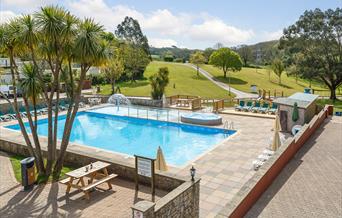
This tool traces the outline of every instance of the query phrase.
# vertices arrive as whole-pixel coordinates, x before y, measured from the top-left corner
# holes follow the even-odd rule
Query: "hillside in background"
[[[249,63],[256,65],[265,65],[269,64],[274,57],[279,53],[278,46],[278,40],[274,40],[270,41],[262,42],[256,44],[250,45],[241,45],[230,48],[238,52],[243,47],[249,47],[250,51]],[[171,62],[185,62],[189,60],[191,54],[198,50],[203,51],[208,60],[210,54],[216,49],[212,48],[208,48],[204,50],[197,49],[179,48],[175,46],[170,47],[166,47],[160,48],[150,47],[150,51],[153,59],[156,60],[163,60]]]

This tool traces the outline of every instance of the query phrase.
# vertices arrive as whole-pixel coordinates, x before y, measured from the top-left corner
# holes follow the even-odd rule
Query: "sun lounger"
[[[272,156],[274,153],[274,151],[267,149],[266,148],[263,152],[264,155]]]
[[[267,112],[269,108],[269,104],[267,103],[263,103],[262,107],[259,108],[258,112],[263,113],[267,113]]]
[[[264,163],[264,162],[259,160],[255,160],[251,163],[253,164],[253,168],[254,170],[258,170]]]
[[[252,107],[253,103],[251,102],[247,102],[247,105],[243,107],[243,111],[250,111],[250,110]]]
[[[273,103],[272,102],[272,106],[268,111],[268,113],[273,114],[275,114],[276,113],[278,108],[277,104]]]
[[[243,110],[244,105],[245,107],[245,102],[244,101],[240,101],[239,103],[240,104],[235,106],[235,110],[239,111]]]
[[[249,110],[256,113],[257,112],[258,112],[261,107],[260,106],[260,102],[255,102],[255,105]]]
[[[262,161],[266,161],[271,157],[269,155],[261,154],[262,155],[258,155],[258,159]]]

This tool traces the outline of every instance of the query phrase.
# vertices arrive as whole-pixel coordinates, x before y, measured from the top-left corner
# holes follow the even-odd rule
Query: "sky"
[[[157,47],[167,47],[172,46],[202,49],[210,47],[219,42],[227,46],[234,46],[244,44],[253,44],[258,42],[279,39],[282,34],[283,29],[296,22],[305,10],[320,8],[321,10],[334,9],[338,7],[342,7],[342,0],[242,0],[238,1],[226,0],[116,0],[0,0],[0,23],[6,22],[12,18],[20,15],[37,11],[41,6],[55,4],[62,6],[78,17],[92,17],[108,31],[114,32],[118,24],[122,22],[125,16],[130,16],[138,20],[141,26],[143,33],[146,34],[150,45]]]

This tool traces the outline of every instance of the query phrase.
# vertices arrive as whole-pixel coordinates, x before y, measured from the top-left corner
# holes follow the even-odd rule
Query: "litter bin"
[[[21,170],[22,184],[24,187],[24,191],[30,190],[35,182],[35,177],[36,179],[35,172],[35,166],[34,162],[35,158],[33,157],[29,157],[20,161],[21,165]]]

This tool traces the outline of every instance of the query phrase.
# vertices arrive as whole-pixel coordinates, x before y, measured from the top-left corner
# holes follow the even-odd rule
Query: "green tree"
[[[221,48],[212,53],[209,60],[209,64],[211,64],[222,69],[224,74],[224,78],[226,78],[226,75],[229,70],[234,71],[240,71],[242,67],[242,62],[240,56],[235,52],[228,48]],[[229,95],[230,93],[230,77],[228,78],[229,90]]]
[[[342,83],[342,43],[341,39],[342,33],[341,23],[342,19],[342,8],[336,8],[335,10],[329,9],[325,11],[318,9],[306,11],[304,13],[297,22],[284,30],[284,33],[280,41],[280,48],[284,49],[286,54],[290,56],[297,54],[301,54],[301,59],[296,64],[298,71],[302,76],[306,77],[310,76],[312,79],[316,79],[324,83],[330,90],[330,99],[336,100],[336,90]]]
[[[203,52],[197,51],[191,55],[190,59],[190,63],[194,64],[195,66],[196,64],[197,72],[197,76],[199,76],[199,66],[200,64],[204,64],[206,62],[206,58],[204,57]]]
[[[167,51],[163,54],[163,57],[164,61],[171,62],[175,61],[174,60],[174,55],[172,51],[169,50]]]
[[[242,45],[241,47],[237,49],[237,51],[241,58],[243,62],[245,67],[248,66],[248,61],[250,61],[252,57],[252,51],[250,47],[246,45]]]
[[[107,54],[106,48],[101,37],[103,31],[102,27],[90,19],[80,20],[64,9],[57,6],[47,6],[42,8],[33,15],[24,15],[0,26],[0,49],[10,58],[10,71],[11,71],[14,96],[13,103],[7,99],[14,110],[23,136],[30,153],[35,159],[39,174],[47,178],[53,173],[56,179],[59,177],[64,162],[65,154],[69,141],[73,123],[81,100],[81,92],[84,80],[87,72],[91,66],[99,66],[106,60]],[[40,140],[35,129],[35,124],[29,112],[29,100],[36,100],[35,94],[39,92],[38,85],[41,85],[41,96],[40,100],[47,106],[48,133],[47,138],[47,161],[45,167],[43,161],[43,152],[41,151]],[[54,104],[59,105],[60,85],[61,78],[63,77],[63,69],[67,69],[64,73],[68,73],[69,87],[70,92],[68,99],[70,106],[66,114],[66,119],[62,134],[58,134],[58,107],[54,107]],[[23,99],[28,116],[28,120],[31,131],[32,137],[29,137],[20,114],[16,88],[19,82],[23,88],[29,92],[24,94]],[[15,57],[18,58],[28,58],[31,65],[27,65],[26,70],[27,78],[20,83],[21,80]],[[78,63],[80,67],[79,79],[75,80],[72,68],[71,70],[72,63]],[[60,150],[57,155],[56,149],[59,142],[56,135],[61,135]],[[45,72],[50,72],[51,76],[47,77]],[[34,117],[38,113],[34,110]]]
[[[123,53],[123,57],[125,68],[125,72],[126,76],[130,79],[131,82],[135,82],[136,79],[143,76],[143,72],[144,72],[147,66],[150,61],[143,49],[138,47],[133,46],[128,44],[129,45],[123,45],[122,47]]]
[[[211,55],[215,50],[216,49],[210,48],[206,48],[203,53],[203,55],[204,55],[206,59],[206,63],[208,63]]]
[[[143,49],[150,59],[152,59],[151,58],[148,41],[147,37],[143,34],[139,24],[138,20],[134,19],[131,17],[126,16],[123,22],[117,26],[117,29],[115,30],[115,34],[118,39],[125,41],[139,47]]]
[[[211,64],[222,69],[224,74],[224,78],[226,78],[227,73],[229,70],[234,71],[240,71],[242,67],[242,62],[239,55],[235,52],[228,48],[221,48],[211,54],[209,61],[209,64]]]
[[[151,85],[151,94],[152,98],[156,100],[160,100],[165,92],[165,89],[169,82],[169,71],[167,67],[162,67],[164,68],[159,68],[159,72],[153,75],[149,78]]]
[[[271,66],[273,71],[278,77],[278,81],[281,86],[281,76],[285,69],[285,67],[281,59],[279,58],[275,58],[273,61]]]
[[[116,54],[111,58],[108,61],[103,67],[105,75],[110,82],[112,91],[111,93],[114,94],[115,92],[115,82],[120,78],[124,71],[124,64],[121,56],[122,56],[120,51],[121,50],[117,49]]]

